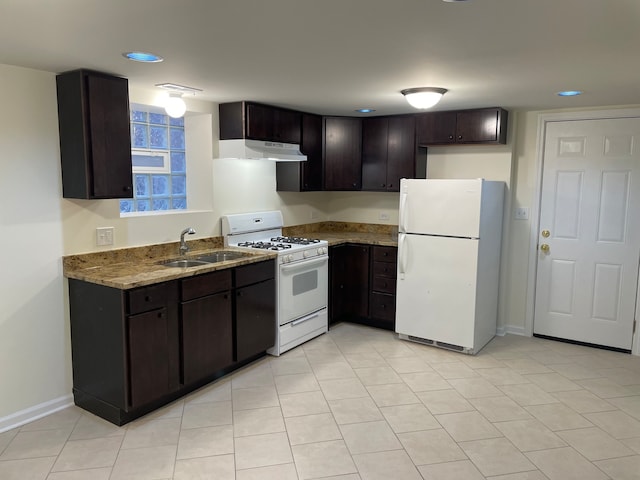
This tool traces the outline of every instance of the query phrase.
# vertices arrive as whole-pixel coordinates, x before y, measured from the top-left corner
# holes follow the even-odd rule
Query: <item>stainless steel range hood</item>
[[[245,139],[234,139],[230,140],[219,140],[219,158],[267,160],[275,161],[294,162],[306,161],[307,157],[301,153],[299,145],[293,144],[264,141]]]

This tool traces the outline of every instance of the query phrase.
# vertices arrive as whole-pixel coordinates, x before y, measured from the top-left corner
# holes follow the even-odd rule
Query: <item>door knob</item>
[[[550,248],[548,244],[544,244],[540,245],[540,250],[546,253],[548,253],[550,249]]]
[[[548,238],[550,235],[550,231],[548,230],[543,230],[541,233],[541,234],[544,238]]]

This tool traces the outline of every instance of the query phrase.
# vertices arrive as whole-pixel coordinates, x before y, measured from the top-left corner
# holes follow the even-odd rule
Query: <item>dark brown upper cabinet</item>
[[[508,112],[500,107],[479,109],[418,114],[416,121],[416,133],[419,146],[458,144],[506,144]]]
[[[76,70],[60,74],[56,77],[61,160],[62,166],[63,197],[84,199],[133,198],[128,88],[127,79],[89,70]]]
[[[373,191],[399,191],[399,182],[401,178],[415,178],[416,151],[415,134],[415,116],[391,116],[389,117],[375,117],[363,119],[362,134],[362,190]]]
[[[322,161],[323,127],[322,116],[318,115],[303,113],[300,148],[301,152],[308,157],[305,162],[276,162],[276,191],[322,191],[323,166]]]
[[[345,117],[324,117],[324,190],[360,190],[362,183],[362,122],[361,118]]]
[[[241,101],[241,102],[219,104],[220,140],[237,139],[251,139],[296,144],[300,144],[301,138],[301,112],[281,108],[252,102]]]

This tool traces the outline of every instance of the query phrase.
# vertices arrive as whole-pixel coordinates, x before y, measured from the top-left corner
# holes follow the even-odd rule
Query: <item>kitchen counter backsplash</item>
[[[283,235],[288,236],[296,236],[313,238],[317,238],[328,241],[330,246],[345,243],[363,243],[375,245],[392,246],[397,246],[397,226],[393,225],[372,224],[349,222],[320,222],[322,223],[309,224],[287,227],[283,227]]]

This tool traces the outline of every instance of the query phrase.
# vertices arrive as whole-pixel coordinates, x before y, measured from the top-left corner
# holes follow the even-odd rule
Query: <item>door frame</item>
[[[623,109],[596,110],[552,113],[543,113],[538,116],[536,151],[536,163],[535,168],[536,174],[534,195],[532,199],[528,271],[524,335],[533,336],[533,330],[535,303],[535,289],[537,273],[537,254],[538,234],[540,222],[540,207],[542,192],[542,183],[544,156],[544,147],[548,123],[575,120],[593,120],[627,118],[640,118],[640,108],[627,108]],[[634,335],[631,354],[640,356],[640,319],[637,315],[640,311],[640,272],[639,270],[638,289],[636,296],[636,331]]]

